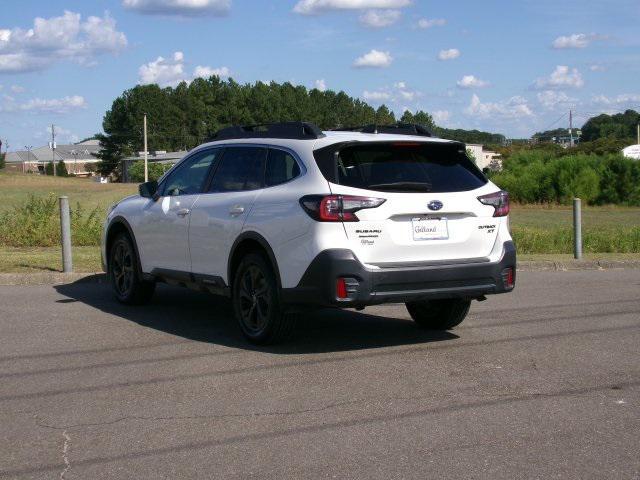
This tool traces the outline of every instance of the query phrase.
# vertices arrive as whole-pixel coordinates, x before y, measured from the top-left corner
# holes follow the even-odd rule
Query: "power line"
[[[551,128],[552,127],[558,123],[567,116],[567,113],[565,113],[561,116],[555,121],[545,128],[544,127],[543,131],[550,130]]]

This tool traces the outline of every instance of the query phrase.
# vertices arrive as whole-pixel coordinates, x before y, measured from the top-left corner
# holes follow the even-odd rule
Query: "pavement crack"
[[[112,425],[124,421],[161,421],[211,419],[213,420],[231,418],[241,418],[279,416],[301,415],[309,413],[316,413],[343,406],[361,403],[367,400],[350,400],[352,401],[336,402],[318,408],[314,408],[286,411],[251,412],[245,413],[212,414],[204,415],[188,415],[154,416],[148,416],[130,415],[117,418],[109,421],[101,422],[72,424],[61,428],[70,429]]]
[[[62,455],[65,467],[60,474],[60,480],[64,480],[66,474],[69,470],[71,468],[71,464],[68,456],[71,446],[71,439],[66,429],[62,433],[64,440]]]

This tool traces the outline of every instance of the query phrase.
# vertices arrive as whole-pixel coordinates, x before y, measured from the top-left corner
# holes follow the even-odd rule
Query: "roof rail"
[[[433,137],[434,135],[430,130],[424,126],[419,124],[400,123],[389,125],[378,125],[372,124],[361,126],[340,128],[332,129],[335,131],[354,131],[362,133],[368,133],[379,134],[381,133],[388,134],[420,136]]]
[[[221,129],[214,136],[212,140],[220,140],[250,138],[268,138],[297,139],[304,140],[321,138],[325,136],[321,129],[312,123],[295,121],[287,122],[269,123],[244,126],[233,126]]]

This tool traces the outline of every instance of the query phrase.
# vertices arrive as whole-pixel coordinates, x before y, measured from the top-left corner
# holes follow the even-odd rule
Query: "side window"
[[[200,193],[210,168],[213,163],[217,161],[221,153],[221,149],[214,149],[201,152],[194,155],[188,159],[181,165],[176,168],[164,182],[163,191],[163,196],[171,196],[195,194]]]
[[[300,174],[300,167],[292,155],[285,151],[277,149],[270,149],[265,174],[265,186],[275,186],[289,181],[296,177]]]
[[[263,184],[264,165],[267,154],[267,149],[259,147],[231,147],[226,149],[220,165],[217,169],[209,190],[209,192],[227,192],[247,190],[251,190],[262,188]]]

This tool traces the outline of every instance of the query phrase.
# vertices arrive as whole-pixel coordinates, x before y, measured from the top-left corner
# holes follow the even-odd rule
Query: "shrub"
[[[557,157],[552,150],[521,150],[503,161],[503,171],[490,175],[493,181],[509,192],[514,201],[522,203],[569,203],[573,197],[579,197],[589,204],[609,204],[640,205],[640,162],[626,158],[619,154],[609,154],[600,156],[575,153]]]
[[[157,180],[168,170],[172,167],[172,164],[166,164],[155,162],[148,162],[148,177],[149,181]],[[129,177],[132,182],[140,183],[144,181],[144,160],[140,160],[133,163],[129,168]]]

